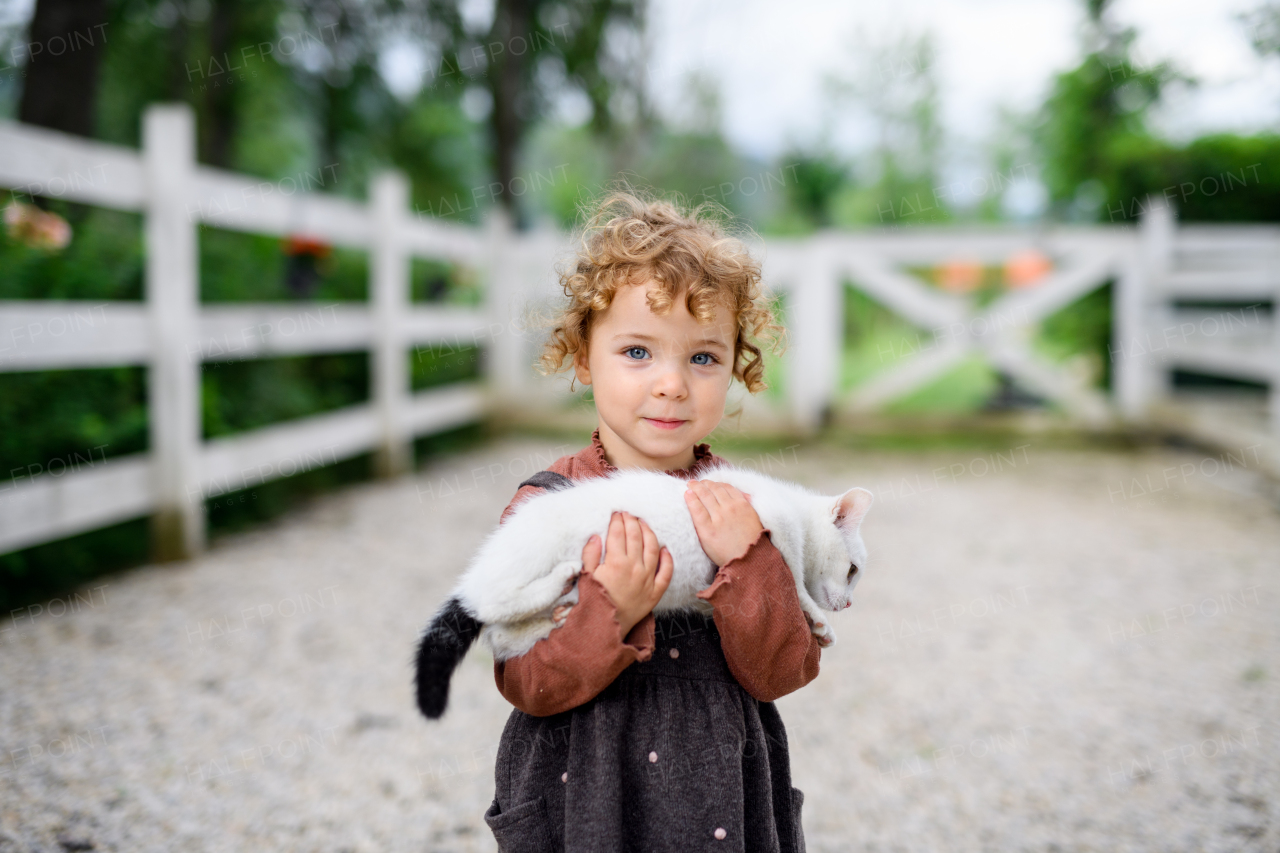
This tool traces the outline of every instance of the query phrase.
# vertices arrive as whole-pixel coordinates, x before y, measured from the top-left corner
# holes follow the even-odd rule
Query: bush
[[[1174,203],[1179,219],[1188,222],[1260,222],[1280,220],[1280,135],[1263,134],[1247,137],[1225,134],[1199,138],[1181,148],[1147,136],[1128,137],[1116,143],[1112,152],[1113,174],[1107,182],[1108,197],[1103,218],[1113,221],[1138,218],[1148,194],[1166,197]]]

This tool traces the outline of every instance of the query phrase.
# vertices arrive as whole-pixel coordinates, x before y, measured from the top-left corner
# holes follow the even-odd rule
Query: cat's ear
[[[873,503],[873,496],[871,492],[859,487],[854,487],[842,495],[836,500],[831,509],[831,516],[836,526],[849,532],[856,531]]]

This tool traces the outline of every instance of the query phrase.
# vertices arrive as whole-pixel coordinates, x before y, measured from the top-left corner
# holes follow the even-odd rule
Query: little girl
[[[642,519],[615,512],[603,543],[594,534],[583,548],[578,600],[559,627],[522,656],[495,663],[495,680],[502,695],[515,706],[501,737],[495,771],[496,797],[484,817],[503,851],[593,853],[612,851],[804,851],[800,790],[791,786],[786,732],[773,701],[811,682],[819,672],[820,648],[799,605],[793,576],[745,494],[727,484],[698,480],[700,473],[723,460],[698,441],[717,428],[731,380],[738,377],[752,394],[764,388],[761,351],[747,337],[782,332],[760,297],[760,269],[743,244],[696,211],[686,214],[667,202],[646,202],[626,192],[606,198],[589,224],[575,265],[560,278],[568,299],[540,360],[553,373],[570,357],[577,379],[592,387],[599,420],[590,445],[547,469],[571,479],[604,476],[620,468],[656,469],[691,482],[685,496],[702,548],[719,568],[712,584],[697,595],[712,607],[713,615],[651,613],[672,578],[672,558]],[[501,519],[541,486],[522,483]]]

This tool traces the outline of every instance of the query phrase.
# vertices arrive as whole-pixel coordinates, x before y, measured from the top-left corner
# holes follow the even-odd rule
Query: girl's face
[[[691,466],[694,445],[715,429],[722,417],[732,375],[733,345],[738,330],[730,309],[718,304],[712,323],[702,326],[688,310],[681,293],[665,316],[652,313],[646,301],[653,282],[619,288],[608,309],[594,316],[585,355],[580,351],[574,362],[576,375],[583,384],[591,385],[598,415],[601,441],[616,467],[639,467],[661,470]]]

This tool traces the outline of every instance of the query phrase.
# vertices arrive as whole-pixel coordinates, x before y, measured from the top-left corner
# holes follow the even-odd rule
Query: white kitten
[[[624,511],[645,521],[675,561],[672,581],[653,611],[656,615],[688,609],[710,615],[712,606],[694,595],[712,584],[717,569],[703,551],[683,496],[687,481],[663,473],[630,469],[572,483],[573,487],[544,492],[517,504],[509,518],[488,536],[457,583],[449,600],[424,632],[418,651],[417,676],[419,706],[432,719],[443,713],[450,674],[477,635],[499,662],[523,654],[560,624],[579,597],[575,579],[582,570],[581,552],[591,534],[599,534],[607,552],[607,529],[613,511]],[[794,577],[802,610],[822,646],[832,645],[836,636],[820,612],[847,608],[868,556],[858,529],[874,498],[866,489],[853,488],[838,496],[822,496],[796,484],[727,464],[705,470],[699,479],[728,483],[746,493]]]

